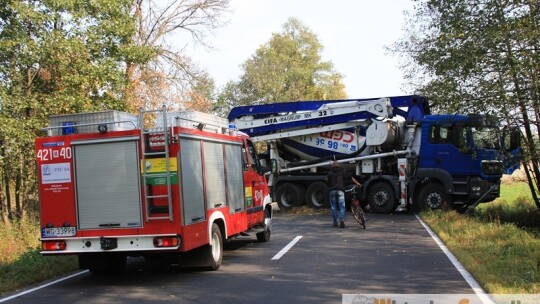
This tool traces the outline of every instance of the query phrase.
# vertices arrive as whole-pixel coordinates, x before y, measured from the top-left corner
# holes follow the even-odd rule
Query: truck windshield
[[[486,149],[500,149],[499,138],[500,134],[498,128],[492,127],[470,127],[472,137],[474,144],[477,148]]]
[[[451,126],[433,125],[430,129],[429,142],[433,144],[450,144],[459,148],[474,147],[480,149],[500,149],[500,132],[498,128],[494,127],[462,126],[451,125]]]

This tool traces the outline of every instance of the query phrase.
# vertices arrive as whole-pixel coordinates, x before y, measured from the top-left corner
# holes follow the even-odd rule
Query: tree
[[[197,83],[211,83],[207,75],[192,67],[190,60],[164,46],[166,36],[179,29],[183,29],[190,33],[192,38],[202,43],[204,30],[217,26],[220,13],[228,5],[228,0],[194,0],[174,1],[159,9],[152,1],[136,0],[120,0],[116,1],[100,0],[89,1],[79,0],[35,0],[31,1],[2,1],[0,8],[0,123],[0,210],[3,220],[22,217],[27,203],[37,200],[35,177],[33,141],[49,115],[102,110],[134,110],[137,105],[146,105],[152,101],[175,100],[165,91],[176,93],[169,83],[183,84],[187,87]],[[135,97],[145,101],[138,103]],[[143,14],[143,7],[148,10]]]
[[[392,46],[390,50],[403,56],[406,75],[412,85],[418,87],[420,92],[430,97],[436,104],[436,109],[441,111],[470,113],[477,112],[493,114],[499,116],[504,124],[520,126],[523,133],[525,156],[523,163],[527,169],[527,177],[536,204],[540,209],[540,203],[537,191],[540,185],[540,159],[538,151],[538,140],[540,133],[540,108],[539,104],[540,90],[540,39],[540,3],[532,0],[444,0],[418,0],[414,12],[408,19],[409,35]]]
[[[296,19],[291,18],[284,24],[282,33],[274,33],[269,41],[258,49],[242,66],[243,74],[237,83],[231,82],[221,91],[216,107],[222,110],[235,105],[259,104],[273,102],[318,99],[337,99],[346,97],[341,75],[334,70],[331,62],[321,60],[322,46],[313,32]]]
[[[196,82],[188,92],[186,97],[184,97],[184,109],[189,110],[193,110],[207,113],[212,111],[212,100],[214,100],[215,84],[213,80],[208,74],[202,74]]]
[[[233,107],[240,104],[239,102],[242,98],[242,92],[240,91],[240,87],[237,83],[233,81],[229,81],[220,91],[217,96],[217,98],[213,104],[212,113],[218,116],[223,117],[227,117],[228,114]]]
[[[22,218],[27,207],[37,200],[34,154],[34,140],[46,122],[49,115],[108,109],[125,110],[124,95],[126,82],[125,71],[122,67],[127,58],[140,58],[139,54],[149,52],[143,48],[131,43],[135,27],[130,14],[131,0],[110,1],[106,0],[84,1],[36,1],[4,1],[0,7],[0,141],[0,184],[1,188],[0,203],[3,220]]]
[[[229,0],[174,0],[170,1],[134,0],[133,7],[133,17],[136,21],[137,30],[132,38],[138,46],[144,46],[153,50],[147,61],[127,60],[126,72],[129,84],[126,90],[127,101],[133,112],[140,107],[150,108],[165,104],[172,108],[179,109],[184,108],[183,103],[187,101],[192,102],[202,96],[194,96],[196,91],[195,87],[202,83],[211,81],[207,73],[192,62],[192,60],[183,53],[181,48],[170,45],[168,41],[180,42],[179,37],[195,43],[206,45],[204,39],[206,34],[222,24],[222,18],[229,5]]]
[[[204,44],[204,34],[219,25],[219,19],[230,0],[175,0],[167,3],[142,0],[58,0],[0,1],[0,215],[4,221],[23,217],[28,205],[37,202],[37,196],[34,155],[34,139],[46,124],[48,115],[107,110],[135,110],[140,106],[188,99],[201,101],[208,106],[208,91],[213,83],[207,74],[197,68],[181,53],[166,45],[167,38],[181,29],[190,34],[188,38]]]

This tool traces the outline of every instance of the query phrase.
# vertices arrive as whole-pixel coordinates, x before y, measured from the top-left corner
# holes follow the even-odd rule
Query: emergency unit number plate
[[[76,234],[76,228],[74,227],[59,227],[57,228],[42,228],[42,237],[58,237],[71,236],[75,236]]]

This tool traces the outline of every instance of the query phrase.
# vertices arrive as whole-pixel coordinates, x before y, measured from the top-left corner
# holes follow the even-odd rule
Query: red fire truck
[[[123,270],[128,256],[142,256],[149,259],[164,257],[178,261],[184,259],[187,251],[205,268],[216,271],[222,263],[223,241],[253,232],[261,243],[270,240],[272,216],[272,207],[266,180],[254,146],[247,134],[230,132],[227,120],[196,111],[169,112],[164,108],[159,110],[142,111],[137,115],[114,111],[51,116],[50,126],[46,128],[47,135],[36,139],[36,154],[40,195],[42,255],[78,254],[80,268],[96,273],[109,273]]]

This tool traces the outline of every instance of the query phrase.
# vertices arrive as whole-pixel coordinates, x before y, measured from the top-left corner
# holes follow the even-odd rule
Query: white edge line
[[[272,258],[271,260],[278,260],[294,246],[302,237],[303,236],[296,236],[293,240],[280,251],[273,257]]]
[[[496,304],[486,293],[480,285],[474,278],[463,266],[451,252],[443,242],[417,214],[414,214],[418,220],[430,235],[434,239],[437,244],[446,255],[458,271],[463,277],[476,294],[484,304]]]
[[[16,294],[5,298],[0,298],[0,303],[10,300],[41,289],[58,283],[88,272],[88,270],[84,270],[56,280],[36,287]]]

